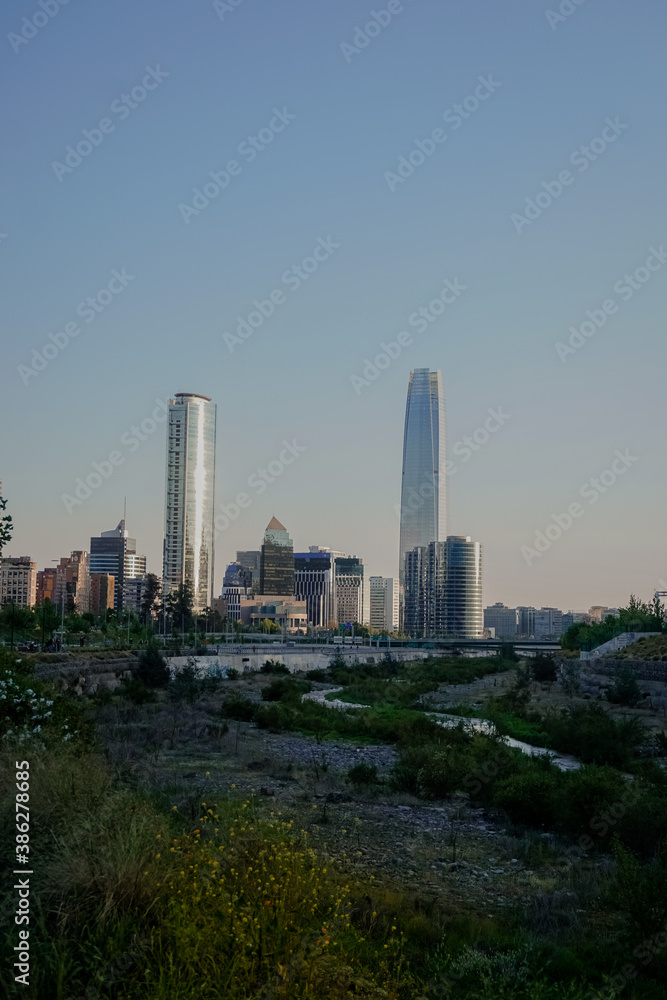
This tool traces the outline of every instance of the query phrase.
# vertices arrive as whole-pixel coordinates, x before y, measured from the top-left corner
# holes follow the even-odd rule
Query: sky
[[[217,405],[216,501],[221,525],[216,544],[216,594],[235,550],[257,548],[274,513],[290,531],[297,551],[322,544],[362,557],[371,574],[397,576],[403,421],[409,370],[419,366],[443,371],[448,427],[448,534],[470,535],[483,544],[484,601],[578,609],[626,602],[631,590],[647,600],[667,577],[663,528],[667,466],[664,460],[664,313],[667,285],[663,52],[667,12],[660,1],[491,0],[293,0],[289,5],[260,0],[103,2],[6,0],[0,13],[3,153],[0,216],[2,312],[0,479],[16,529],[5,555],[30,554],[41,568],[119,523],[126,497],[128,527],[153,572],[161,573],[165,455],[164,401],[179,391],[210,395]],[[271,463],[276,474],[260,494],[254,475]],[[234,512],[238,493],[250,495],[251,505]]]

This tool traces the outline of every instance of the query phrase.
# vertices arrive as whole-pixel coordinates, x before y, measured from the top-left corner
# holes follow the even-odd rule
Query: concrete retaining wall
[[[273,659],[285,664],[293,674],[314,669],[326,669],[337,650],[330,647],[305,647],[296,648],[274,647],[259,647],[257,652],[253,654],[251,646],[241,646],[241,653],[236,646],[229,649],[222,647],[218,655],[167,657],[167,663],[178,670],[186,666],[190,660],[194,659],[198,672],[213,669],[224,670],[231,667],[242,673],[259,671],[267,659]],[[366,647],[339,650],[345,660],[351,664],[358,660],[359,664],[380,662],[385,658],[386,649],[379,650]],[[392,658],[401,661],[427,658],[430,651],[414,649],[391,651]]]

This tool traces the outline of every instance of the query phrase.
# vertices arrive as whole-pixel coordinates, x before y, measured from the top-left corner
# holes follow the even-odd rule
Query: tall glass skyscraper
[[[445,406],[441,372],[422,368],[413,370],[410,374],[406,408],[403,453],[399,555],[399,577],[402,584],[404,579],[405,554],[417,547],[427,547],[431,542],[444,541],[446,537],[445,444]]]
[[[176,590],[179,585],[187,584],[192,588],[194,610],[198,612],[211,605],[213,598],[214,570],[214,513],[216,418],[216,407],[208,396],[180,392],[168,404],[167,455],[163,570],[163,589],[165,593]]]

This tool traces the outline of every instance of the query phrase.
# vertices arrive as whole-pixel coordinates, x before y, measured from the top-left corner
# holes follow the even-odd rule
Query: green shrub
[[[155,699],[154,693],[141,678],[133,675],[132,677],[122,679],[119,691],[122,695],[126,697],[134,704],[141,705]]]
[[[312,669],[306,672],[305,676],[308,680],[321,682],[325,682],[327,678],[326,671],[320,668]]]
[[[223,700],[221,708],[221,713],[224,717],[231,718],[235,720],[248,722],[253,720],[255,714],[256,708],[255,704],[249,699],[235,693]]]
[[[569,708],[560,712],[547,713],[542,720],[542,727],[549,736],[553,749],[578,756],[584,763],[610,764],[614,766],[622,766],[634,756],[637,747],[646,740],[646,732],[640,720],[635,717],[617,720],[608,714],[603,705],[594,702]]]
[[[633,707],[637,705],[641,700],[641,691],[634,672],[631,666],[627,664],[623,664],[617,670],[614,684],[607,692],[607,699],[612,703],[625,705]]]
[[[540,828],[545,827],[552,829],[558,819],[562,790],[561,774],[555,767],[541,768],[529,767],[521,770],[518,774],[497,783],[493,793],[494,804],[507,811],[513,821]]]
[[[355,785],[362,786],[375,784],[379,782],[377,766],[361,763],[350,768],[347,773],[347,777],[350,782]]]
[[[267,659],[259,671],[264,674],[289,674],[290,672],[288,667],[284,664],[277,660],[271,659]]]
[[[433,799],[443,798],[461,787],[468,771],[467,755],[451,747],[444,747],[429,755],[428,761],[422,765],[417,774],[417,787],[420,795]]]
[[[280,677],[271,682],[271,684],[262,689],[262,700],[272,702],[280,701],[295,702],[299,702],[303,693],[308,693],[311,689],[311,685],[309,681],[293,679],[292,677]]]
[[[280,703],[272,703],[274,704],[263,705],[256,709],[254,716],[254,720],[259,728],[267,729],[272,732],[277,733],[294,728],[295,719],[293,710],[287,705]]]

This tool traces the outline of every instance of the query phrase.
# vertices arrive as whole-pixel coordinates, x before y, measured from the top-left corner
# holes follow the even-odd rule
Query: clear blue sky
[[[0,13],[4,94],[0,263],[3,298],[1,479],[17,527],[8,554],[31,554],[41,567],[117,524],[127,495],[129,526],[154,571],[161,572],[165,444],[163,423],[132,451],[124,432],[151,416],[157,400],[182,391],[209,394],[218,404],[217,493],[222,504],[246,490],[254,501],[217,540],[217,584],[236,549],[256,547],[273,512],[289,528],[298,549],[320,543],[361,555],[372,573],[396,575],[403,417],[408,374],[412,367],[442,368],[446,394],[450,453],[458,468],[449,483],[449,533],[470,534],[484,545],[485,600],[575,608],[623,602],[631,589],[647,598],[667,574],[664,539],[666,263],[627,301],[613,286],[666,240],[664,43],[667,13],[659,0],[588,0],[552,28],[547,0],[409,0],[359,53],[340,50],[384,3],[361,0],[247,0],[219,14],[211,2],[70,0],[25,45],[8,40],[40,6],[8,0]],[[277,287],[286,299],[232,354],[223,336]],[[562,362],[554,346],[611,297],[618,308],[601,329]],[[240,165],[225,190],[187,224],[179,207],[232,159]],[[446,277],[468,287],[423,334],[407,325],[410,315],[436,297]],[[530,567],[520,550],[577,500],[584,512]],[[414,337],[387,369],[357,393],[350,378],[404,329]],[[246,485],[254,470],[278,458],[284,438],[306,449],[260,497]],[[574,180],[519,234],[511,216],[568,167]],[[384,175],[438,127],[447,138],[393,192]],[[70,514],[61,498],[118,449],[124,462]],[[617,448],[638,458],[594,504],[580,496],[581,485],[610,466]],[[511,417],[467,463],[453,449],[498,406]],[[77,320],[81,331],[37,376],[19,375],[49,338]],[[341,244],[297,290],[281,276],[311,253],[320,238]],[[114,127],[70,174],[52,166],[106,117]],[[89,324],[76,308],[123,270],[134,277]],[[569,162],[572,153],[601,135],[608,117],[626,127],[585,170]],[[238,145],[269,126],[277,109],[296,116],[251,162]],[[494,80],[494,92],[465,120],[443,114],[475,92],[480,76]],[[168,75],[133,109],[116,104],[156,68]]]

